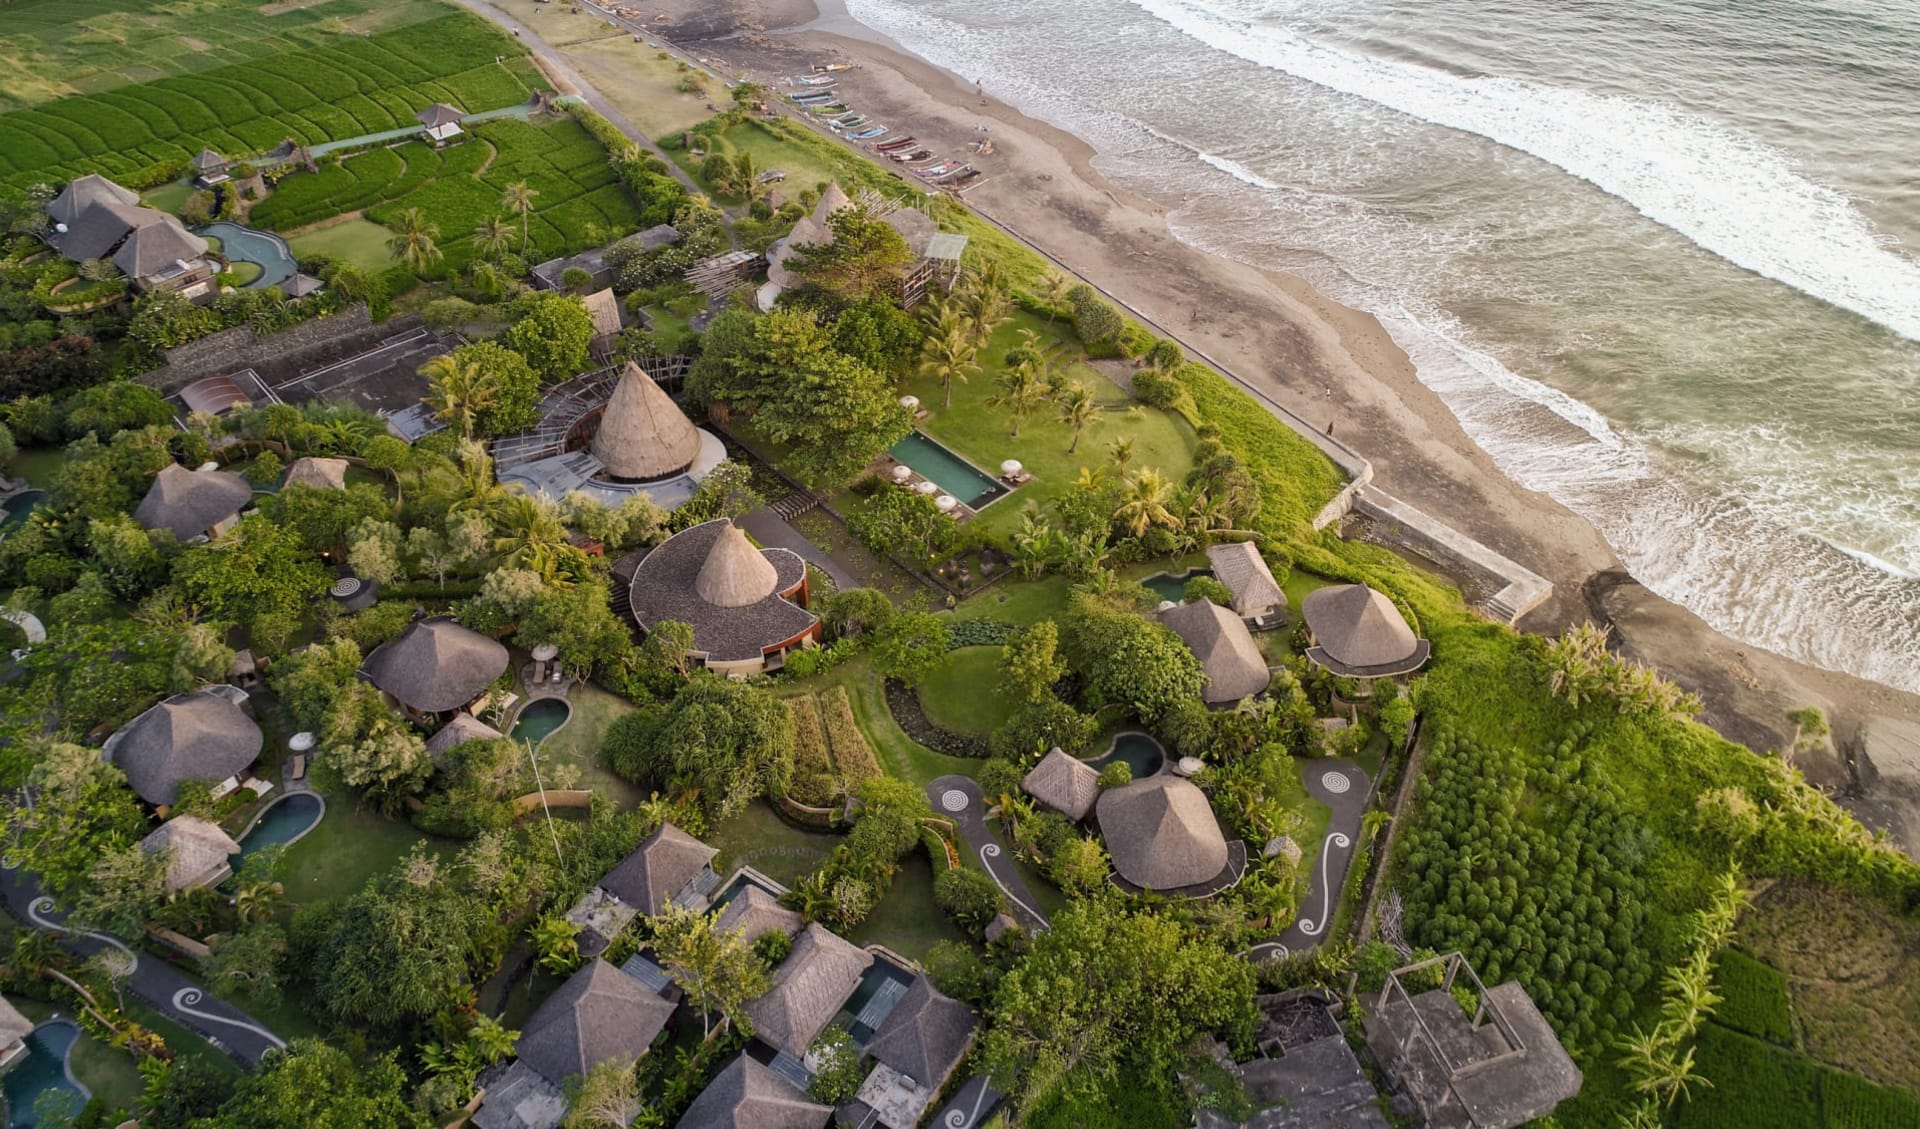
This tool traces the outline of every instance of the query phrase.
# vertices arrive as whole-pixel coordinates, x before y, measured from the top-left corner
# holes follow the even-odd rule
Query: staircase
[[[790,522],[803,514],[818,508],[821,503],[819,497],[812,492],[796,490],[771,503],[770,508],[783,520]]]

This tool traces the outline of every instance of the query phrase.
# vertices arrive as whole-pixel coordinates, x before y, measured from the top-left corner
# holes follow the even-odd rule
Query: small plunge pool
[[[1137,780],[1157,774],[1166,762],[1164,750],[1157,740],[1147,734],[1139,732],[1124,732],[1116,735],[1107,753],[1087,763],[1098,771],[1117,760],[1126,762],[1131,769],[1132,779]]]
[[[80,1035],[79,1027],[68,1019],[54,1019],[35,1027],[23,1040],[29,1052],[4,1078],[4,1093],[7,1105],[9,1129],[32,1129],[39,1124],[36,1107],[48,1093],[64,1092],[68,1116],[77,1116],[91,1093],[72,1076],[68,1062],[70,1050]]]
[[[1177,575],[1164,572],[1156,574],[1141,581],[1142,585],[1157,594],[1164,600],[1178,604],[1184,601],[1184,592],[1186,584],[1194,578],[1203,576],[1210,577],[1214,574],[1210,569],[1196,568]]]
[[[570,716],[571,708],[568,702],[561,698],[540,698],[529,703],[520,711],[509,736],[516,742],[531,742],[537,745],[564,725]]]
[[[324,814],[325,802],[319,795],[309,792],[294,792],[283,796],[265,809],[238,840],[243,851],[233,860],[232,868],[237,874],[246,856],[274,847],[290,844],[307,834],[319,821]]]

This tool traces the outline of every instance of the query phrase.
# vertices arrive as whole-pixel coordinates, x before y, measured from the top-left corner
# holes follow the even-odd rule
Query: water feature
[[[563,726],[570,717],[571,707],[564,698],[542,698],[528,703],[520,712],[512,728],[510,735],[515,742],[532,742],[536,745]]]
[[[38,489],[30,489],[8,498],[0,507],[4,507],[4,517],[0,517],[0,531],[10,530],[24,523],[33,511],[45,506],[48,496],[46,492]]]
[[[1164,600],[1179,603],[1183,602],[1185,585],[1194,578],[1204,576],[1209,577],[1213,576],[1212,569],[1198,568],[1176,575],[1164,572],[1156,574],[1141,581],[1142,585],[1157,594]]]
[[[290,844],[307,834],[319,822],[325,811],[325,802],[319,795],[309,792],[296,792],[285,795],[264,809],[238,840],[242,848],[241,855],[235,858],[232,868],[237,873],[245,856],[273,847]]]
[[[970,508],[978,510],[1009,492],[1004,485],[954,452],[918,431],[914,431],[895,444],[889,454]]]
[[[65,1091],[70,1097],[70,1113],[77,1115],[90,1097],[90,1092],[72,1076],[68,1061],[70,1049],[80,1036],[79,1027],[70,1020],[56,1019],[42,1024],[29,1033],[24,1041],[30,1053],[4,1077],[4,1092],[7,1104],[9,1129],[31,1129],[38,1124],[36,1106],[48,1092]]]
[[[1117,760],[1126,762],[1130,767],[1133,779],[1141,779],[1159,773],[1166,761],[1165,751],[1156,739],[1142,732],[1124,732],[1115,736],[1107,752],[1100,757],[1088,762],[1091,767],[1102,769]]]
[[[196,234],[220,239],[222,252],[230,262],[253,262],[261,267],[262,274],[244,285],[243,289],[260,289],[284,283],[296,273],[297,266],[289,247],[279,236],[222,220],[199,228]]]

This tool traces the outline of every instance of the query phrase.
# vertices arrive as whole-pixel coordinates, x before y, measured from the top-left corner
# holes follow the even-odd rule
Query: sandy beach
[[[644,5],[649,30],[727,75],[771,83],[829,61],[856,63],[839,85],[848,103],[881,120],[903,125],[935,152],[969,157],[972,144],[991,138],[993,153],[973,160],[990,179],[966,195],[967,203],[1221,362],[1248,383],[1315,425],[1327,424],[1375,464],[1377,485],[1552,580],[1555,596],[1521,621],[1520,628],[1548,635],[1588,617],[1613,624],[1622,651],[1659,668],[1708,700],[1706,721],[1731,738],[1763,751],[1790,739],[1786,711],[1813,704],[1833,721],[1836,751],[1801,759],[1807,775],[1920,856],[1920,698],[1856,678],[1809,667],[1721,636],[1692,614],[1634,583],[1597,531],[1552,499],[1516,485],[1471,441],[1439,398],[1421,384],[1410,361],[1373,317],[1333,302],[1296,277],[1259,270],[1190,248],[1170,235],[1163,206],[1117,188],[1098,174],[1094,150],[1072,135],[1024,115],[963,78],[934,67],[859,24],[829,0],[740,0],[662,0]],[[1894,743],[1879,739],[1889,721],[1914,727],[1904,763]],[[1862,747],[1868,722],[1876,724],[1874,748]]]

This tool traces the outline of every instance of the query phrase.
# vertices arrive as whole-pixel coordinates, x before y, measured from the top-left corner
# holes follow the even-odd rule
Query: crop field
[[[209,70],[399,28],[448,14],[436,0],[171,0],[9,0],[0,29],[0,112],[71,95],[96,93],[119,86]]]
[[[1907,1129],[1920,1124],[1920,1103],[1903,1093],[1870,1082],[1709,1022],[1698,1035],[1696,1067],[1705,1082],[1693,1085],[1690,1099],[1677,1108],[1669,1123],[1680,1129]]]
[[[534,260],[565,254],[638,227],[640,214],[608,164],[606,150],[574,120],[564,118],[537,125],[509,118],[472,125],[472,139],[437,151],[420,141],[372,150],[324,167],[318,172],[289,175],[250,214],[251,223],[283,232],[351,211],[363,211],[368,220],[389,225],[404,210],[417,207],[439,230],[437,242],[449,270],[473,259],[472,231],[485,220],[506,213],[500,199],[507,186],[523,179],[538,192],[527,228]],[[519,218],[508,216],[516,229],[515,250]]]
[[[541,82],[531,63],[509,39],[480,19],[460,12],[373,36],[338,38],[332,45],[311,47],[240,64],[45,103],[0,114],[0,185],[19,189],[37,182],[57,182],[95,170],[136,189],[174,178],[182,162],[203,146],[237,157],[265,152],[289,137],[308,145],[414,125],[414,114],[436,100],[474,112],[518,104]]]
[[[1793,1031],[1786,976],[1737,949],[1728,949],[1719,955],[1715,975],[1715,987],[1724,998],[1714,1017],[1724,1025],[1774,1044],[1792,1045]]]

